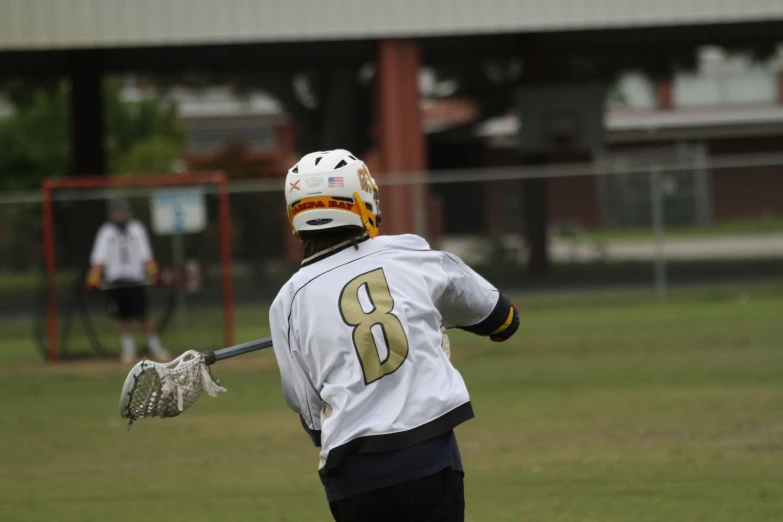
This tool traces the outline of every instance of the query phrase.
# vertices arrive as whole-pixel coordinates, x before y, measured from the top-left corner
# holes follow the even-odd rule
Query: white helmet
[[[303,157],[287,174],[285,188],[287,214],[297,237],[301,237],[302,232],[318,231],[345,226],[356,226],[365,228],[370,237],[377,237],[381,215],[379,205],[378,187],[364,163],[346,150],[337,150],[311,153]]]

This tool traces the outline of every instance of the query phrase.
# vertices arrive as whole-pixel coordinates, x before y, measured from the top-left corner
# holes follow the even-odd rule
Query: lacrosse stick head
[[[134,366],[125,380],[120,399],[119,412],[122,417],[129,419],[129,428],[135,420],[150,417],[168,418],[178,416],[193,404],[205,390],[210,396],[216,396],[218,392],[225,391],[213,378],[203,355],[195,351],[187,351],[169,363],[160,363],[144,360]]]

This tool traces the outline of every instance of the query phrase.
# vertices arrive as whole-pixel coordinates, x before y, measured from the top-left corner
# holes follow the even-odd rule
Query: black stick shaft
[[[117,289],[121,289],[141,287],[146,287],[153,286],[153,283],[149,282],[139,282],[137,283],[122,283],[118,284],[102,285],[98,287],[99,290],[103,290],[105,291]]]
[[[272,346],[272,338],[270,337],[241,344],[225,348],[211,352],[204,353],[205,361],[208,366],[218,361],[267,348]]]

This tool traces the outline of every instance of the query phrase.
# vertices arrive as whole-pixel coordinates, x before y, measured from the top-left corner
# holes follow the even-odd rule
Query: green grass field
[[[478,417],[457,429],[466,469],[467,519],[471,521],[586,522],[780,522],[783,518],[783,288],[770,286],[739,293],[730,289],[674,293],[669,304],[659,305],[636,293],[519,297],[523,320],[519,336],[499,346],[459,332],[452,335],[453,362],[466,379]],[[139,421],[129,433],[117,412],[118,395],[127,369],[104,362],[47,366],[38,361],[19,321],[0,325],[0,395],[2,399],[0,431],[0,521],[87,522],[157,520],[180,521],[298,521],[331,520],[316,472],[317,453],[284,403],[272,353],[254,354],[218,365],[214,371],[230,391],[216,399],[206,397],[178,419]],[[263,309],[244,311],[240,340],[266,334]]]

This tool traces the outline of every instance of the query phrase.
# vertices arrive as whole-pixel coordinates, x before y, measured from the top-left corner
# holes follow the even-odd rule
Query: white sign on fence
[[[206,226],[207,220],[206,203],[204,194],[200,189],[168,189],[155,192],[151,197],[151,204],[152,224],[154,232],[159,235],[166,235],[201,232]]]

